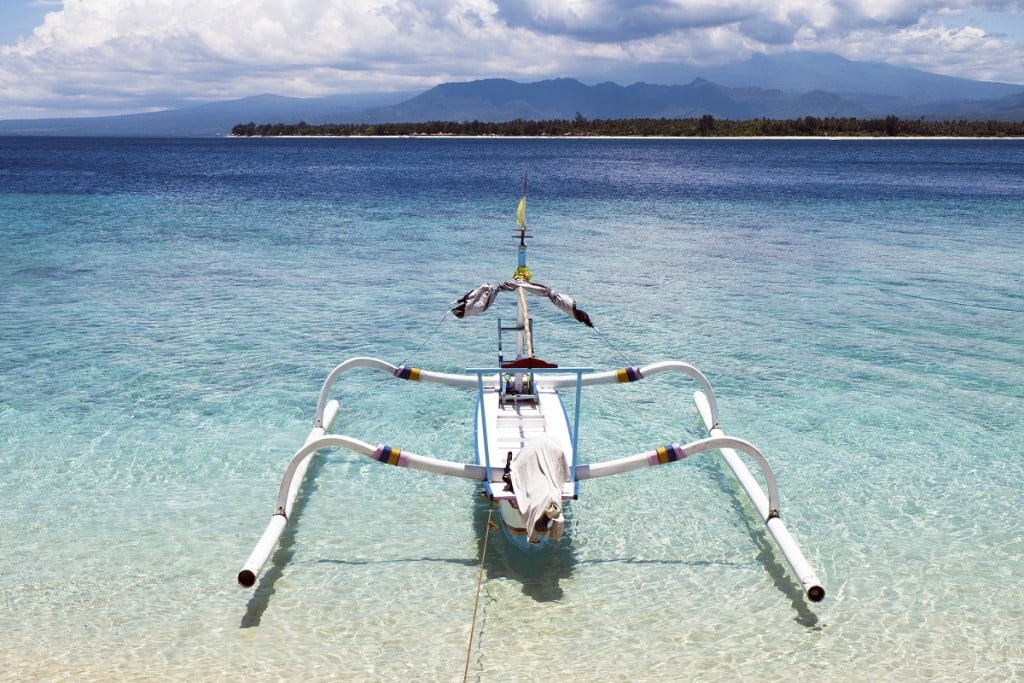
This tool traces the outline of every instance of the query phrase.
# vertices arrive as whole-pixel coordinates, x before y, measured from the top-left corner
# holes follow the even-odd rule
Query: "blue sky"
[[[340,93],[419,90],[444,82],[501,76],[527,82],[566,75],[597,83],[605,73],[648,63],[714,65],[744,60],[752,54],[801,50],[834,53],[853,60],[885,62],[953,76],[1024,84],[1024,0],[493,0],[9,0],[0,3],[0,119],[94,115],[146,111],[270,92],[301,97]]]
[[[0,8],[0,44],[8,45],[13,43],[20,37],[28,36],[37,25],[41,24],[46,12],[61,8],[59,3],[46,4],[42,2],[30,0],[7,0]]]

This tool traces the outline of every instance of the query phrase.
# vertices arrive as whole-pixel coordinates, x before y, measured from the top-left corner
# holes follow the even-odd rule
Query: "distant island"
[[[231,135],[236,137],[373,136],[393,137],[417,136],[598,137],[939,137],[1024,137],[1024,121],[1011,122],[997,121],[901,119],[895,116],[865,119],[848,117],[773,119],[727,120],[707,115],[697,118],[660,118],[588,119],[578,114],[574,119],[516,120],[501,122],[471,121],[466,122],[436,121],[413,123],[347,123],[323,124],[293,123],[257,124],[252,122],[233,126]]]

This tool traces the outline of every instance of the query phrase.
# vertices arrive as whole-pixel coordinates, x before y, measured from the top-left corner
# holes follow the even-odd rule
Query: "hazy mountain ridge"
[[[859,96],[869,95],[901,98],[908,101],[924,101],[996,98],[1024,91],[1024,84],[995,83],[948,76],[877,62],[852,61],[833,54],[801,52],[773,55],[756,54],[747,60],[720,66],[698,67],[676,64],[649,65],[617,70],[600,78],[617,82],[643,81],[670,84],[685,84],[699,78],[733,88],[755,85],[764,89],[778,89],[791,94],[800,94],[820,90],[843,96]]]
[[[626,87],[607,82],[588,87],[573,78],[527,83],[496,79],[440,85],[398,105],[363,110],[361,119],[342,119],[337,122],[422,122],[434,120],[455,120],[507,121],[517,119],[567,119],[579,114],[589,118],[693,118],[707,114],[724,119],[831,117],[878,118],[892,114],[907,118],[960,118],[1006,120],[1024,120],[1024,87],[1008,86],[1012,94],[986,99],[948,99],[934,102],[883,94],[840,94],[820,89],[799,93],[753,87],[729,87],[699,78],[686,85],[655,85],[639,82]],[[1004,92],[1003,84],[993,84],[992,92]],[[907,84],[908,92],[920,92]]]
[[[792,53],[773,56],[757,55],[748,60],[726,66],[698,68],[686,65],[646,65],[612,73],[645,75],[664,84],[638,80],[625,87],[609,80],[587,84],[571,77],[524,83],[502,78],[442,84],[420,93],[341,95],[307,99],[264,95],[159,112],[107,117],[0,121],[0,135],[50,135],[197,136],[224,135],[237,123],[360,123],[448,121],[494,121],[588,118],[693,118],[707,114],[724,119],[828,117],[878,118],[892,114],[904,118],[1024,121],[1024,86],[961,79],[878,63],[850,61],[834,55]]]

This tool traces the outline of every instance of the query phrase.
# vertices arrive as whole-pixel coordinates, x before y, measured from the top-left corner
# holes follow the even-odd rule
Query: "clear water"
[[[0,139],[0,560],[0,678],[12,680],[461,680],[468,656],[470,680],[1007,680],[1024,680],[1024,457],[1023,141],[264,140],[118,140]],[[582,484],[562,549],[525,560],[490,535],[472,644],[468,648],[488,510],[470,483],[392,468],[336,452],[315,460],[294,521],[254,592],[238,589],[234,578],[272,514],[280,475],[309,430],[320,382],[336,363],[355,354],[452,371],[494,362],[494,319],[448,320],[448,303],[478,283],[508,278],[514,268],[514,210],[524,169],[530,173],[531,267],[537,280],[574,296],[596,321],[600,335],[535,304],[539,355],[560,363],[608,369],[676,357],[698,365],[716,386],[725,430],[758,444],[777,469],[784,517],[829,591],[825,603],[809,604],[725,467],[712,456]],[[341,383],[341,433],[451,459],[470,459],[470,395],[359,372]],[[702,436],[685,381],[663,377],[587,392],[581,441],[585,460],[597,461]]]

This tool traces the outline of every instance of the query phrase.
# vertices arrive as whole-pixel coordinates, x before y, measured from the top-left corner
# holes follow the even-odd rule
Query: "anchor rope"
[[[878,291],[884,292],[892,295],[912,298],[940,303],[956,306],[1001,311],[1013,313],[1024,313],[1024,310],[1014,308],[983,304],[975,302],[958,301],[915,294],[879,287]]]
[[[464,671],[463,682],[464,683],[468,680],[468,671],[471,657],[472,647],[475,631],[475,626],[478,609],[480,593],[483,579],[484,565],[487,551],[490,532],[493,525],[492,518],[493,508],[493,504],[489,507],[487,523],[477,581],[476,592],[471,623],[471,627]]]
[[[636,364],[627,356],[625,352],[612,342],[608,336],[595,326],[591,329],[593,329],[598,336],[610,349],[616,353],[623,359],[627,366],[634,365]]]
[[[406,358],[401,361],[400,365],[404,365],[408,363],[410,358],[416,355],[429,345],[445,326],[449,317],[449,313],[446,311],[441,317],[440,321],[434,325],[433,329],[421,343],[418,347],[411,352]]]

